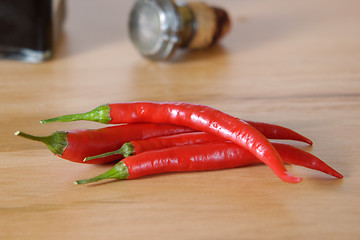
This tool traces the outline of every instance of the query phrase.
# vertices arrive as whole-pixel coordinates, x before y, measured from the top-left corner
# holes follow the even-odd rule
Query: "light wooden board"
[[[360,165],[360,29],[359,0],[255,1],[206,1],[228,9],[233,21],[231,32],[219,45],[207,51],[181,52],[172,63],[153,63],[142,58],[132,46],[127,33],[127,17],[133,1],[68,1],[68,19],[54,60],[41,64],[31,64],[9,61],[0,61],[0,239],[251,239],[360,239],[359,185]],[[264,165],[211,172],[167,174],[128,181],[112,181],[101,184],[78,186],[73,185],[74,180],[93,176],[109,169],[112,165],[92,166],[72,163],[54,156],[41,144],[13,136],[16,129],[39,135],[46,135],[58,130],[104,127],[100,124],[83,122],[41,125],[38,120],[63,114],[86,111],[104,103],[136,100],[163,101],[183,101],[208,105],[244,119],[269,122],[289,127],[312,139],[315,143],[311,149],[300,143],[294,144],[311,152],[345,175],[344,180],[337,180],[320,173],[299,167],[289,166],[289,171],[304,178],[303,183],[293,185],[282,182]]]

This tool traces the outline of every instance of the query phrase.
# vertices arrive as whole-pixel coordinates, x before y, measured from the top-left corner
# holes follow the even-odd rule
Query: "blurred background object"
[[[178,48],[201,49],[205,49],[217,42],[223,36],[230,30],[230,20],[226,11],[220,8],[210,6],[201,2],[190,2],[186,3],[181,1],[165,0],[138,0],[131,11],[129,23],[129,28],[131,40],[142,55],[152,60],[167,60],[171,58],[174,53]]]
[[[52,57],[58,39],[61,32],[63,23],[65,18],[65,0],[0,0],[0,58],[18,60],[35,63],[44,61]]]

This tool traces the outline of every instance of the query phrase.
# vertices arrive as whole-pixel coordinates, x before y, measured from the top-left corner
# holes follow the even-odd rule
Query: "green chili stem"
[[[134,146],[129,142],[124,144],[123,144],[121,148],[117,150],[110,152],[105,153],[94,156],[87,157],[83,160],[84,162],[100,158],[108,157],[109,156],[116,155],[118,154],[124,156],[122,157],[127,157],[133,155],[134,155]]]
[[[83,179],[75,181],[74,184],[78,184],[76,185],[89,183],[96,182],[102,180],[109,179],[113,178],[121,180],[126,179],[129,177],[128,167],[122,162],[120,160],[120,162],[116,164],[113,168],[106,172],[95,177],[87,179]]]
[[[76,114],[71,114],[43,120],[40,121],[40,123],[64,122],[69,122],[73,121],[86,120],[93,121],[106,124],[110,122],[111,121],[110,114],[110,109],[109,105],[106,104],[98,107],[88,112]]]
[[[31,135],[20,131],[16,131],[14,134],[14,135],[23,137],[29,139],[42,142],[44,143],[48,143],[47,138],[48,137],[43,137]]]
[[[32,140],[38,141],[43,143],[47,146],[50,151],[56,155],[62,155],[68,145],[67,137],[67,133],[62,131],[58,131],[48,136],[36,136],[25,133],[20,131],[16,131],[14,134],[17,136],[19,136]]]

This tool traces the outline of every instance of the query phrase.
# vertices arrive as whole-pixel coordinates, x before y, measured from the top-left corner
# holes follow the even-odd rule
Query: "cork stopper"
[[[189,2],[188,6],[192,11],[194,15],[195,23],[195,33],[193,37],[188,46],[188,48],[193,49],[203,49],[209,47],[215,43],[229,32],[230,28],[230,20],[229,16],[226,11],[222,9],[217,7],[213,7],[209,6],[204,3],[200,2]]]
[[[216,7],[212,7],[212,8],[214,11],[216,16],[216,20],[217,24],[216,23],[217,28],[214,35],[212,44],[216,43],[217,41],[226,35],[227,35],[230,30],[231,26],[231,22],[228,14],[224,9]]]

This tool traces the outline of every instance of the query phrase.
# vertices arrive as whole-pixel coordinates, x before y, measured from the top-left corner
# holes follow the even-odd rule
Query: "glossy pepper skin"
[[[139,140],[133,140],[125,144],[120,148],[114,151],[105,153],[95,156],[88,157],[84,159],[85,162],[91,160],[97,159],[101,157],[106,157],[117,154],[125,157],[147,151],[158,149],[171,147],[185,145],[205,143],[217,141],[223,141],[223,139],[215,135],[203,132],[189,132],[183,133],[157,137]],[[293,133],[286,130],[278,134],[277,132],[273,131],[276,127],[278,130],[278,126],[273,127],[273,125],[270,125],[270,130],[266,129],[259,129],[262,131],[267,131],[267,136],[273,137],[274,139],[278,139],[284,137],[289,137],[289,132],[293,140],[303,140],[308,143],[310,143],[300,135],[296,133],[295,136]],[[251,122],[251,124],[257,128],[259,123]],[[266,124],[267,127],[270,124]],[[277,135],[273,134],[277,133]]]
[[[75,184],[82,184],[94,182],[105,179],[113,178],[118,179],[134,179],[146,176],[164,173],[177,172],[203,171],[233,168],[254,164],[261,163],[253,154],[233,143],[227,142],[212,142],[203,144],[186,145],[149,151],[145,152],[125,158],[108,171],[100,175],[93,178],[80,180],[76,181]],[[287,144],[273,143],[275,147],[285,162],[306,167],[312,169],[324,172],[337,178],[342,178],[343,176],[318,158],[311,154]]]
[[[67,131],[67,132],[60,131],[46,137],[39,137],[19,132],[14,133],[20,136],[45,143],[52,152],[62,158],[74,162],[83,163],[84,158],[90,156],[100,154],[109,151],[113,151],[121,147],[127,141],[145,139],[154,137],[195,131],[190,128],[167,124],[138,123],[140,124],[125,124],[119,125],[96,129],[84,129]],[[120,156],[110,156],[105,158],[101,158],[97,160],[86,162],[92,164],[100,164],[118,160]]]
[[[114,151],[108,152],[98,155],[88,157],[84,159],[84,162],[90,161],[94,161],[96,159],[102,158],[115,155],[120,155],[126,157],[148,151],[178,146],[205,143],[219,141],[223,141],[223,139],[215,135],[210,134],[202,132],[191,132],[187,133],[183,133],[165,136],[161,136],[157,137],[140,140],[133,140],[128,142],[123,145],[118,149]]]
[[[124,159],[123,162],[128,167],[129,175],[128,179],[140,178],[140,177],[162,173],[171,172],[203,171],[208,170],[215,170],[232,168],[261,163],[253,154],[233,143],[218,142],[203,144],[189,145],[145,152]],[[338,178],[342,178],[342,175],[333,169],[316,157],[311,154],[289,145],[277,143],[272,143],[278,151],[284,162],[305,167],[324,172]]]
[[[267,138],[248,123],[223,112],[207,106],[180,102],[133,102],[129,103],[114,103],[101,106],[89,112],[82,114],[76,114],[65,116],[61,118],[49,119],[41,122],[62,121],[89,120],[104,123],[116,124],[123,123],[137,123],[144,122],[173,124],[188,127],[196,130],[210,133],[216,135],[241,146],[248,150],[260,160],[270,167],[271,170],[281,179],[286,182],[297,183],[301,181],[301,178],[292,176],[286,169],[279,155]]]
[[[177,145],[185,144],[184,141],[200,143],[205,141],[200,139],[188,139],[190,136],[185,135],[183,140],[180,136],[167,136],[182,133],[194,133],[194,137],[198,137],[204,134],[201,132],[194,132],[195,130],[180,126],[164,124],[148,124],[128,124],[97,129],[86,129],[67,131],[69,132],[58,131],[47,137],[41,137],[33,136],[19,131],[14,134],[45,143],[52,152],[62,158],[68,160],[75,162],[81,162],[82,157],[88,156],[105,152],[113,149],[128,140],[143,140],[155,137],[160,135],[160,141],[162,137],[167,137],[167,142],[174,137],[173,141],[180,141]],[[307,143],[312,144],[311,140],[290,129],[280,126],[268,123],[254,122],[247,121],[253,126],[261,132],[268,138],[277,139],[285,139],[302,141]],[[114,161],[119,159],[119,156],[115,157],[105,157],[86,163],[93,164],[100,164]],[[155,149],[157,146],[148,146]],[[155,140],[153,144],[157,144]],[[219,137],[213,136],[217,139]]]
[[[289,140],[300,141],[306,143],[313,146],[313,142],[309,139],[302,135],[288,128],[281,126],[278,125],[261,122],[249,121],[247,120],[245,121],[254,127],[265,136],[269,139],[284,139]]]
[[[142,140],[134,140],[124,144],[118,152],[124,156],[129,156],[155,150],[180,146],[196,144],[201,144],[214,143],[213,147],[221,147],[221,145],[217,145],[217,143],[224,142],[222,139],[214,135],[202,132],[192,132],[188,133],[182,133],[173,135],[156,137]],[[272,143],[275,148],[280,154],[284,162],[302,166],[323,172],[342,179],[342,175],[337,172],[321,160],[313,155],[290,145],[277,143]],[[203,155],[207,155],[208,148],[204,147]],[[234,146],[229,145],[225,145],[225,148],[229,148]],[[232,150],[233,152],[237,152],[239,150]],[[106,154],[106,155],[115,153],[119,154],[116,152]],[[233,155],[233,159],[238,155]],[[244,155],[240,155],[239,158]],[[96,159],[96,156],[92,158]]]
[[[204,143],[216,141],[223,141],[223,138],[216,135],[203,132],[187,132],[185,133],[175,134],[173,135],[161,136],[147,139],[130,141],[134,149],[134,153],[141,152],[168,147],[184,145]],[[307,143],[311,146],[313,144],[311,140],[290,129],[280,126],[272,124],[259,122],[249,121],[244,121],[248,123],[264,135],[268,139],[294,140]]]

